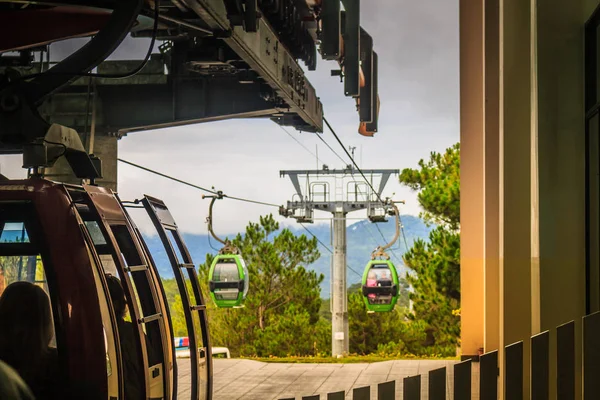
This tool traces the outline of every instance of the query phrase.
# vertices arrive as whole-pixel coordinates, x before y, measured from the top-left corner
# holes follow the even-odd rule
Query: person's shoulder
[[[31,391],[16,371],[7,364],[0,360],[0,398],[3,399],[28,400],[34,400],[34,397]]]

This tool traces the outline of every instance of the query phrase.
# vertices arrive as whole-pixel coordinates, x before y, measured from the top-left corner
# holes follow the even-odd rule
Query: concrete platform
[[[448,399],[453,399],[453,361],[407,360],[397,360],[373,363],[349,364],[302,364],[268,363],[238,359],[214,359],[214,381],[213,400],[276,400],[282,398],[295,398],[299,399],[303,396],[318,394],[324,395],[330,392],[345,391],[347,400],[352,400],[352,388],[371,385],[371,399],[377,399],[376,384],[396,379],[397,400],[402,398],[402,381],[404,377],[422,374],[422,398],[427,398],[427,371],[447,366],[447,383]],[[473,400],[478,394],[478,364],[473,364]],[[179,372],[186,373],[182,367]]]

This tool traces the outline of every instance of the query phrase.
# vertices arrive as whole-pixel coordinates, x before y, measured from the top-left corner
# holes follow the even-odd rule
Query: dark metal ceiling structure
[[[377,55],[373,50],[373,40],[360,25],[360,0],[104,0],[14,1],[0,0],[0,153],[23,152],[23,147],[44,137],[52,122],[83,132],[89,127],[91,98],[93,100],[95,132],[119,136],[129,132],[234,118],[269,118],[279,124],[310,132],[323,132],[323,108],[315,89],[307,79],[303,69],[315,70],[318,57],[339,62],[340,69],[332,72],[343,80],[345,95],[356,99],[360,135],[371,136],[376,132],[379,109],[377,90]],[[111,61],[105,60],[127,36],[153,38],[160,44],[160,52],[145,60]],[[87,44],[56,64],[43,60],[50,43],[77,37],[91,37]]]

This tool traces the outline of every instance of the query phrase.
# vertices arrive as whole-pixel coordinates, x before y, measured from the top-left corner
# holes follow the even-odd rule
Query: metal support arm
[[[209,215],[206,220],[208,225],[208,229],[210,234],[213,238],[219,242],[225,246],[219,251],[219,254],[238,254],[239,250],[227,239],[224,240],[218,237],[214,232],[212,223],[213,217],[213,209],[214,203],[218,200],[222,199],[224,196],[222,192],[218,191],[216,195],[212,196],[206,195],[202,195],[202,199],[208,198],[212,199],[209,206]]]
[[[0,90],[0,153],[22,153],[26,146],[36,145],[44,147],[44,158],[48,155],[44,144],[46,134],[54,128],[40,117],[37,108],[48,96],[72,82],[82,73],[86,73],[99,64],[110,55],[126,36],[141,10],[143,0],[124,0],[116,3],[116,7],[105,27],[83,47],[48,71],[37,75],[28,83],[25,78],[15,77],[7,83]],[[39,157],[33,156],[37,160],[30,164],[41,162]],[[94,175],[92,169],[87,171]],[[47,164],[47,160],[41,164]]]
[[[28,84],[24,91],[31,104],[39,106],[45,98],[61,88],[71,83],[78,78],[77,74],[89,72],[103,61],[118,47],[128,34],[136,20],[143,4],[143,0],[125,0],[116,2],[115,9],[105,27],[84,46],[45,73],[41,74]]]
[[[395,227],[396,225],[395,235],[390,242],[383,246],[379,246],[372,254],[371,259],[376,259],[377,257],[381,257],[386,259],[390,259],[390,256],[384,251],[391,247],[398,239],[400,235],[400,231],[399,210],[395,204],[391,203],[391,207],[394,211],[395,217]]]

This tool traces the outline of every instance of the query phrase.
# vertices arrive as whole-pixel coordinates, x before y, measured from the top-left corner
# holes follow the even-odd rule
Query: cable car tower
[[[332,356],[341,357],[349,352],[347,296],[346,261],[346,215],[351,212],[365,210],[370,221],[375,223],[387,222],[386,215],[395,215],[393,204],[388,200],[380,201],[381,195],[391,175],[399,175],[399,169],[384,169],[362,170],[364,175],[370,180],[370,186],[351,164],[340,170],[331,169],[324,164],[322,170],[300,170],[280,171],[280,177],[289,176],[296,191],[291,201],[287,201],[287,207],[280,207],[280,215],[295,219],[300,223],[314,223],[314,210],[329,212],[333,214],[332,236],[333,240],[333,256],[331,278]],[[371,189],[375,180],[380,180],[376,193]],[[304,189],[300,183],[301,178],[305,179]],[[330,184],[333,177],[333,192]]]

